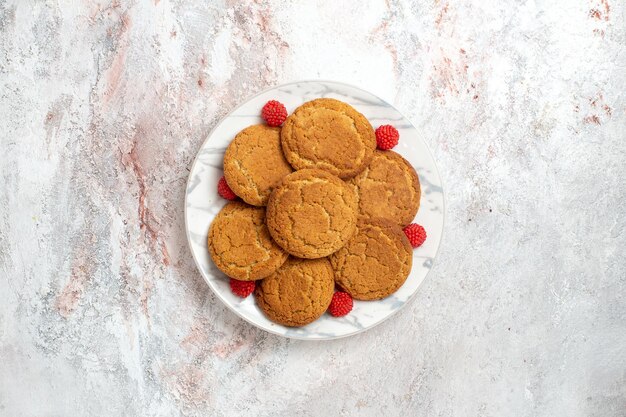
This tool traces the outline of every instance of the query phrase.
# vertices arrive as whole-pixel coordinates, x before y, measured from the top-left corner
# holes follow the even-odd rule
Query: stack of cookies
[[[231,278],[231,287],[236,294],[245,296],[254,291],[258,305],[269,319],[287,326],[301,326],[313,322],[328,310],[335,316],[348,314],[353,300],[376,300],[386,297],[399,289],[409,275],[412,264],[412,249],[423,242],[425,234],[420,225],[410,225],[420,206],[420,185],[417,173],[402,156],[388,149],[397,143],[397,130],[385,125],[375,132],[368,120],[351,106],[338,100],[323,98],[302,104],[288,118],[286,110],[280,103],[271,100],[263,109],[263,116],[268,124],[249,126],[236,135],[224,154],[224,176],[218,188],[223,197],[233,200],[222,209],[211,224],[208,236],[209,252],[216,266]]]

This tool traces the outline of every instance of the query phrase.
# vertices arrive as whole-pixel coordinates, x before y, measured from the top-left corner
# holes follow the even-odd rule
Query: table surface
[[[626,107],[626,4],[617,0],[564,1],[438,0],[350,2],[126,1],[0,1],[0,415],[5,416],[305,416],[335,415],[506,416],[623,416],[626,408]],[[184,235],[183,196],[191,161],[211,128],[243,99],[270,86],[299,79],[333,79],[363,87],[393,103],[421,130],[437,161],[446,187],[447,215],[443,244],[432,271],[412,303],[391,320],[370,331],[347,339],[317,343],[283,339],[256,329],[232,314],[215,298],[195,268]]]

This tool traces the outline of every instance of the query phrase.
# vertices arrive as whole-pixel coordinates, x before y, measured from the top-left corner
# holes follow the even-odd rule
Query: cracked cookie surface
[[[285,176],[293,171],[283,154],[280,141],[280,128],[263,125],[254,125],[246,128],[237,134],[226,150],[224,157],[224,174],[227,182],[233,192],[249,204],[257,206],[265,206],[272,190],[281,180]]]
[[[282,148],[286,158],[295,169],[313,168],[325,170],[344,179],[352,177],[362,171],[368,164],[376,147],[376,142],[374,130],[368,120],[351,106],[346,103],[333,99],[323,98],[307,102],[296,109],[293,114],[289,116],[283,125],[281,136]]]
[[[312,322],[321,316],[327,309],[331,301],[334,291],[334,285],[333,270],[327,258],[313,259],[290,258],[275,272],[258,284],[255,294],[258,305],[268,318],[278,323],[288,326],[302,326]]]
[[[273,241],[265,224],[265,208],[250,206],[242,202],[231,202],[222,208],[211,224],[208,236],[208,246],[209,252],[216,266],[229,277],[247,281],[261,279],[271,274],[284,263],[288,255]]]
[[[355,191],[339,178],[325,171],[312,169],[304,169],[293,173],[285,177],[272,193],[268,202],[266,219],[268,228],[273,239],[288,253],[303,258],[319,258],[327,256],[341,248],[354,233],[356,227],[357,209],[357,201]]]
[[[362,300],[374,300],[384,298],[398,290],[406,280],[410,272],[412,264],[412,248],[408,239],[400,227],[387,219],[373,219],[360,221],[357,227],[357,232],[347,244],[329,258],[334,271],[336,283],[355,299]]]
[[[370,163],[359,175],[348,181],[356,190],[359,202],[358,206],[359,214],[366,218],[386,218],[402,226],[408,225],[415,217],[420,205],[421,189],[418,175],[410,163],[394,151],[384,151],[376,150]]]

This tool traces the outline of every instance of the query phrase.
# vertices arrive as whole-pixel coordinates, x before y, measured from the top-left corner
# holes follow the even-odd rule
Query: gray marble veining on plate
[[[325,415],[522,416],[623,417],[626,404],[626,109],[626,6],[619,0],[546,1],[440,0],[349,2],[306,1],[196,2],[176,0],[44,1],[0,0],[0,387],[0,415],[5,416],[244,416]],[[445,185],[447,217],[442,249],[415,300],[393,318],[368,332],[346,339],[317,343],[283,339],[254,328],[227,310],[206,286],[189,253],[184,232],[183,197],[190,164],[206,135],[237,103],[270,86],[299,79],[329,79],[351,83],[375,93],[401,110],[421,130],[437,161]]]

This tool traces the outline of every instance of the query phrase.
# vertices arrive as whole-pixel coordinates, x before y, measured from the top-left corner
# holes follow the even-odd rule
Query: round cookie
[[[250,206],[242,202],[231,202],[222,208],[211,224],[208,236],[208,246],[209,252],[216,266],[223,272],[230,277],[246,281],[261,279],[276,271],[285,261],[288,255],[272,240],[265,224],[265,208]]]
[[[401,228],[389,220],[383,219],[374,219],[359,222],[356,233],[345,246],[329,257],[333,267],[336,283],[351,295],[354,299],[363,300],[371,300],[382,299],[395,292],[404,283],[410,272],[412,265],[412,248],[408,239]]]
[[[269,231],[274,240],[286,251],[295,256],[311,259],[325,257],[339,249],[348,241],[355,231],[357,218],[357,200],[355,191],[339,178],[323,170],[305,169],[287,175],[271,194],[267,208],[266,220]]]
[[[333,99],[323,98],[307,102],[300,106],[285,120],[281,133],[282,148],[286,158],[295,169],[313,168],[325,170],[344,179],[352,177],[362,171],[368,164],[376,147],[375,133],[369,121],[360,113],[346,103]]]
[[[312,322],[321,316],[327,309],[331,301],[334,291],[334,284],[333,271],[327,257],[313,260],[290,257],[276,272],[263,280],[258,284],[255,292],[257,303],[266,316],[276,322],[288,326],[302,326]]]
[[[233,192],[249,204],[257,206],[265,206],[272,190],[282,178],[293,171],[283,154],[280,141],[280,128],[263,125],[254,125],[246,128],[237,134],[226,150],[224,157],[224,174],[227,182]]]
[[[421,190],[418,176],[412,165],[400,155],[392,151],[384,151],[377,150],[367,168],[348,182],[354,186],[359,198],[359,214],[367,218],[373,218],[377,217],[389,219],[401,226],[406,226],[414,219],[420,204]]]

